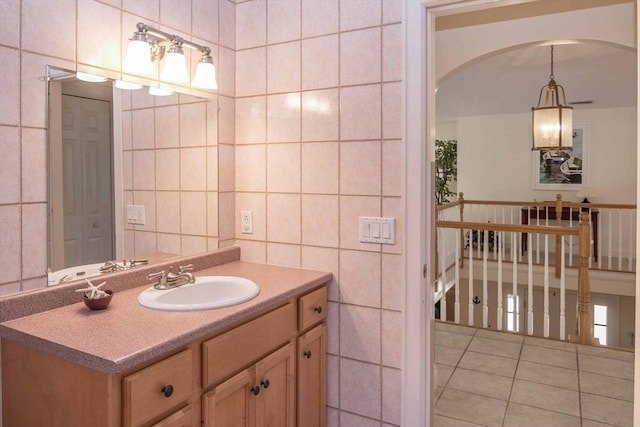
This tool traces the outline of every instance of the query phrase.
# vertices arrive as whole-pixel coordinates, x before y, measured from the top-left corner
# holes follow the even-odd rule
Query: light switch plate
[[[370,243],[395,244],[395,218],[367,217],[359,217],[359,242]]]
[[[127,205],[126,211],[127,213],[127,223],[137,225],[145,225],[145,207],[142,205]]]

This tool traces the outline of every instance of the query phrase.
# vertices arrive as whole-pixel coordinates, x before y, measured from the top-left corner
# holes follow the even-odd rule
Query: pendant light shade
[[[192,82],[192,86],[203,89],[207,89],[214,90],[218,89],[216,78],[216,74],[215,65],[213,64],[213,60],[210,55],[205,54],[201,58],[198,64],[196,69],[196,73]]]
[[[553,44],[551,47],[551,71],[549,83],[541,89],[537,107],[532,108],[533,150],[547,150],[572,149],[572,139],[573,123],[572,116],[573,108],[566,106],[566,101],[564,88],[556,83],[553,72]],[[543,107],[540,105],[542,100],[543,92],[545,93],[545,99]]]
[[[154,71],[153,65],[151,59],[151,49],[144,33],[136,32],[129,41],[127,49],[127,54],[122,67],[124,72],[135,74],[151,75]]]
[[[164,67],[161,76],[161,80],[178,83],[185,83],[189,81],[189,76],[187,71],[186,60],[183,50],[177,43],[172,44],[167,53],[164,60]]]

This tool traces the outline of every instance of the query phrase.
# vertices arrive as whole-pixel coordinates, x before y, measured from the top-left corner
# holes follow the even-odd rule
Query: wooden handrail
[[[501,206],[534,207],[555,207],[557,202],[558,201],[506,201],[484,200],[475,200],[459,199],[459,200],[442,205],[437,206],[438,211],[449,209],[461,204],[478,205]],[[562,201],[562,207],[579,208],[583,208],[624,209],[636,209],[638,205],[634,204],[610,203],[590,203],[570,202]]]
[[[503,224],[494,223],[476,222],[444,221],[437,220],[436,223],[436,227],[446,228],[497,231],[535,233],[557,235],[578,235],[578,227],[539,226],[533,225]]]

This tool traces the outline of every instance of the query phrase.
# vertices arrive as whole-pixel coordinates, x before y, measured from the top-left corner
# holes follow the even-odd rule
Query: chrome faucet
[[[159,272],[147,275],[147,280],[158,279],[158,281],[154,286],[155,289],[161,290],[165,290],[181,286],[187,284],[191,284],[195,283],[195,278],[191,271],[193,271],[194,266],[191,264],[184,266],[180,266],[178,273],[171,272],[171,267],[169,267],[168,273],[163,270]]]

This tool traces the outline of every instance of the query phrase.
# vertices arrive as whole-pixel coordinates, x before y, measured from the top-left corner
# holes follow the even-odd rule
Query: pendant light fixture
[[[572,116],[573,108],[566,105],[566,101],[564,89],[561,85],[557,84],[554,77],[554,46],[551,44],[551,65],[550,80],[548,84],[541,89],[537,107],[532,108],[533,150],[547,150],[572,149]],[[545,99],[543,107],[540,105],[544,91]]]

